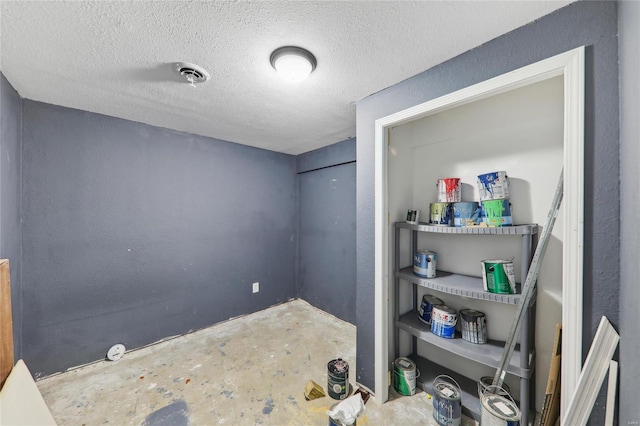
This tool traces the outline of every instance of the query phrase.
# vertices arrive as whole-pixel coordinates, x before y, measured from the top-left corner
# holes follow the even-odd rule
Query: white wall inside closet
[[[563,116],[564,112],[563,77],[559,76],[488,98],[461,106],[392,128],[389,133],[388,174],[388,205],[391,221],[405,220],[407,208],[415,208],[421,210],[421,222],[428,222],[429,203],[437,201],[437,179],[458,176],[462,181],[462,201],[478,201],[477,175],[504,169],[510,177],[513,224],[537,223],[542,226],[549,210],[563,163]],[[556,323],[562,322],[562,242],[563,220],[559,213],[540,271],[538,282],[536,333],[536,410],[541,410],[547,379]],[[510,237],[421,234],[417,247],[438,252],[438,269],[480,277],[480,261],[486,259],[514,259],[516,278],[520,282],[520,237]],[[437,296],[454,309],[473,308],[486,313],[489,339],[506,340],[513,319],[515,307],[458,297],[429,290],[429,294]],[[477,380],[484,375],[494,376],[495,370],[466,361],[426,344],[418,344],[419,354]],[[401,268],[412,264],[408,232],[401,242]],[[401,285],[401,313],[411,310],[411,285]],[[408,336],[401,333],[401,354],[407,354],[410,349]],[[519,398],[519,383],[508,378],[507,382],[515,396]],[[427,291],[419,288],[419,299]]]

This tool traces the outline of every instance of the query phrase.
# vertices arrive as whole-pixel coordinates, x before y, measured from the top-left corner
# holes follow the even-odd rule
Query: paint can
[[[480,199],[481,201],[501,199],[508,199],[510,194],[509,189],[509,179],[505,171],[498,171],[479,175],[477,181]]]
[[[497,227],[504,226],[512,226],[513,224],[511,210],[511,205],[508,199],[504,199],[500,200],[496,200],[482,201],[482,221],[489,226]]]
[[[431,320],[432,310],[434,305],[441,305],[444,303],[440,299],[434,296],[424,294],[419,309],[419,319],[424,323],[431,326]]]
[[[478,383],[478,395],[480,399],[486,394],[495,394],[499,395],[506,396],[510,394],[510,390],[509,386],[505,383],[500,387],[492,385],[493,381],[493,376],[483,376]]]
[[[484,313],[470,309],[464,309],[459,312],[460,316],[462,333],[462,338],[467,341],[472,343],[481,344],[487,343],[487,337],[486,318]]]
[[[470,226],[477,225],[481,222],[481,210],[478,202],[457,202],[453,204],[453,209],[454,227],[466,227]]]
[[[393,364],[393,387],[400,395],[410,396],[415,394],[416,390],[416,378],[420,376],[417,372],[416,364],[410,359],[403,357],[398,357]]]
[[[411,209],[407,211],[406,222],[406,223],[411,224],[419,224],[419,222],[420,210]]]
[[[437,181],[438,195],[438,202],[452,203],[461,201],[461,178],[444,178]]]
[[[438,202],[436,203],[430,203],[430,211],[429,224],[433,226],[452,226],[452,203]]]
[[[434,305],[432,310],[431,319],[431,332],[441,337],[451,339],[455,338],[455,327],[457,320],[457,312],[444,304],[439,305]]]
[[[331,360],[327,365],[328,373],[328,383],[327,388],[329,396],[334,399],[340,400],[344,399],[348,396],[349,384],[349,366],[347,362],[340,358]]]
[[[519,425],[521,417],[521,413],[515,402],[508,394],[505,396],[489,392],[485,392],[481,398],[481,420],[480,424],[484,426],[515,426]]]
[[[437,424],[443,426],[459,426],[461,423],[461,410],[462,406],[461,401],[461,388],[455,380],[449,376],[443,375],[439,375],[434,379],[433,386],[433,417]]]
[[[513,262],[506,260],[481,260],[482,268],[482,274],[484,290],[492,293],[505,294],[515,294],[516,288],[515,276]]]
[[[425,278],[436,278],[437,253],[432,251],[426,250],[417,250],[414,255],[413,264],[413,268],[414,274],[420,277]]]

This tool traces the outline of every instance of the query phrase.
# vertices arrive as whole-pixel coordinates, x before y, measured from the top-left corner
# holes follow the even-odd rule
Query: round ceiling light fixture
[[[316,59],[312,53],[302,48],[294,46],[285,46],[277,49],[271,54],[270,61],[274,69],[285,79],[289,81],[296,82],[306,79],[316,67],[317,63]]]

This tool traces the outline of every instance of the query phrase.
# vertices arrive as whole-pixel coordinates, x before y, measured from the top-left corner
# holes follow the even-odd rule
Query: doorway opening
[[[583,217],[584,77],[584,46],[491,79],[377,120],[375,131],[375,349],[375,389],[377,402],[385,402],[388,397],[388,377],[394,351],[392,346],[393,324],[390,308],[390,286],[393,282],[392,251],[390,244],[394,221],[403,219],[390,209],[390,189],[395,183],[389,172],[391,145],[395,143],[394,128],[439,114],[450,110],[494,97],[552,79],[562,79],[562,143],[561,164],[564,171],[564,195],[562,209],[562,234],[561,297],[563,333],[562,382],[562,394],[563,408],[575,388],[581,367],[583,236]],[[552,193],[555,185],[548,190]]]

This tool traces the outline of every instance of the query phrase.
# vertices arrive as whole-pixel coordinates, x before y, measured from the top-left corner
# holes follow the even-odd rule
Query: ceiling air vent
[[[191,86],[195,87],[195,83],[201,83],[207,81],[210,77],[209,73],[204,69],[200,66],[189,63],[184,62],[180,62],[175,64],[175,71],[179,74],[189,82]]]

